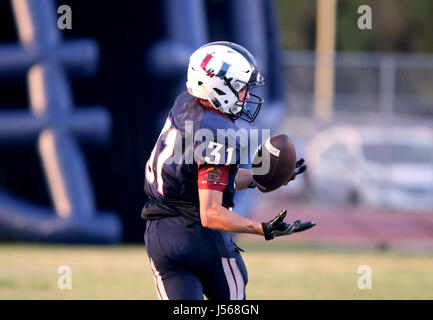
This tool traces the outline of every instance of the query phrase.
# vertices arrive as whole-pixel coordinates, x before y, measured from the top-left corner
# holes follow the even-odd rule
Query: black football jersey
[[[200,222],[198,187],[198,176],[199,166],[207,164],[212,165],[224,165],[229,167],[228,183],[223,192],[223,206],[227,208],[234,207],[235,183],[235,178],[240,162],[246,155],[248,142],[246,132],[239,129],[234,122],[228,116],[201,104],[187,92],[183,92],[177,97],[146,165],[145,172],[145,192],[149,198],[142,211],[141,217],[146,220],[151,220],[169,216],[184,216]]]

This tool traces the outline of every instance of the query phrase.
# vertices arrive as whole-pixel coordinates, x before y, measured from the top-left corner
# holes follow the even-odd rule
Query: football
[[[252,167],[253,179],[256,184],[258,189],[262,192],[269,192],[275,190],[288,182],[288,181],[295,171],[296,165],[296,153],[294,145],[290,138],[286,134],[281,134],[267,139],[263,144],[258,147],[252,159]]]

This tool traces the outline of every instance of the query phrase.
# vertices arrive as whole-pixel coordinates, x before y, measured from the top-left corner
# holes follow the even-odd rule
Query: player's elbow
[[[200,214],[202,226],[208,228],[213,228],[215,227],[218,215],[218,210],[216,210],[213,208],[207,208],[201,210]]]
[[[203,226],[208,228],[217,229],[218,227],[218,223],[221,219],[220,216],[221,214],[222,192],[215,190],[203,189],[199,190],[200,210],[200,214],[201,222]]]

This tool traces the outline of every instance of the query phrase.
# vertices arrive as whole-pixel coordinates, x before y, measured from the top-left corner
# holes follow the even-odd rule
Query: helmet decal
[[[231,65],[225,62],[223,62],[223,66],[222,64],[220,71],[219,72],[216,76],[223,79],[225,76],[228,70],[228,69]]]
[[[201,66],[201,67],[204,71],[208,72],[208,69],[207,71],[206,67],[209,62],[213,57],[211,54],[207,54],[205,58],[203,60],[200,66]]]

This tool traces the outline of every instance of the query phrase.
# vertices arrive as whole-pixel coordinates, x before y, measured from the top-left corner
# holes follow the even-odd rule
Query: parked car
[[[322,200],[365,205],[375,207],[382,206],[398,208],[423,209],[433,210],[433,130],[426,128],[394,128],[336,126],[325,130],[312,137],[306,148],[306,159],[308,159],[310,184],[315,196]]]

